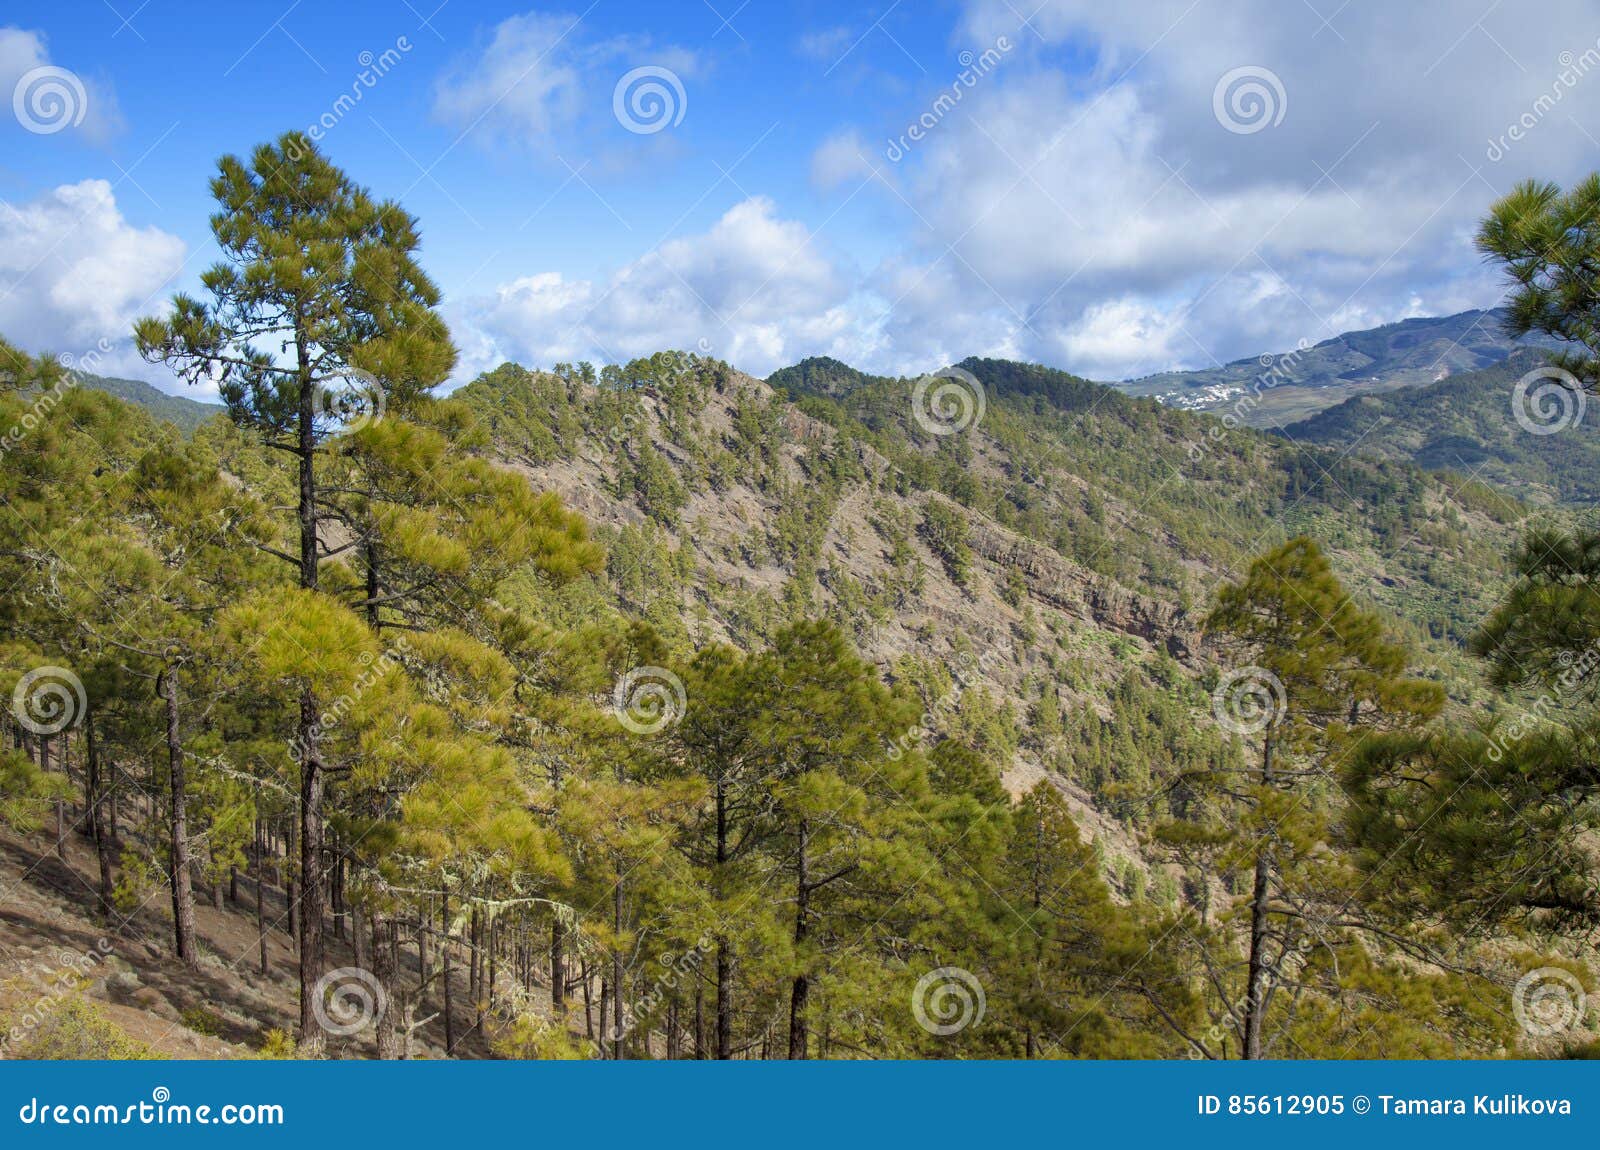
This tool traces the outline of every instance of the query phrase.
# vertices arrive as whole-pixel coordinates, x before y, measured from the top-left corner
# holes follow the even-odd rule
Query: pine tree
[[[1555,355],[1555,363],[1591,390],[1600,387],[1600,289],[1592,272],[1600,253],[1600,173],[1593,173],[1564,193],[1556,184],[1527,180],[1496,202],[1478,230],[1477,245],[1484,254],[1503,265],[1514,286],[1507,301],[1507,332],[1515,338],[1538,331],[1574,346]]]
[[[1198,815],[1165,829],[1168,840],[1179,844],[1213,843],[1249,867],[1250,887],[1244,903],[1248,924],[1242,999],[1226,1004],[1245,1059],[1265,1056],[1264,1023],[1279,987],[1294,975],[1303,938],[1319,941],[1348,925],[1335,862],[1324,848],[1331,838],[1329,784],[1340,764],[1372,731],[1417,725],[1435,714],[1443,703],[1438,685],[1405,676],[1408,652],[1388,638],[1381,617],[1358,606],[1342,586],[1314,542],[1295,538],[1254,561],[1243,579],[1223,587],[1205,624],[1235,655],[1234,681],[1255,694],[1247,699],[1219,688],[1218,713],[1259,737],[1259,757],[1243,788],[1225,775],[1184,778],[1184,785],[1209,794]]]
[[[1520,692],[1525,701],[1471,729],[1436,730],[1378,741],[1353,758],[1345,773],[1354,801],[1352,829],[1364,868],[1390,901],[1441,915],[1469,936],[1513,926],[1553,928],[1584,937],[1600,917],[1593,858],[1585,843],[1596,824],[1595,798],[1600,794],[1600,541],[1600,533],[1530,532],[1517,559],[1520,577],[1471,642],[1496,687]]]
[[[134,333],[141,353],[151,362],[165,362],[190,382],[215,381],[235,421],[263,433],[267,443],[295,461],[297,549],[273,551],[296,567],[301,588],[318,588],[322,561],[332,554],[324,533],[316,467],[323,442],[352,420],[370,421],[387,408],[398,410],[446,378],[456,358],[447,331],[433,310],[440,292],[414,262],[419,240],[416,221],[393,201],[378,202],[331,164],[303,134],[291,133],[255,149],[248,161],[225,155],[210,189],[220,208],[210,223],[225,257],[201,276],[212,302],[177,295],[170,317],[139,320]],[[317,737],[318,698],[310,693],[299,699],[301,899],[301,1031],[312,1034],[314,989],[324,966],[325,860],[325,771]]]

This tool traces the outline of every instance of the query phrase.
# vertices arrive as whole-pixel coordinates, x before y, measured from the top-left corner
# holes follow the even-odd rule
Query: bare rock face
[[[1095,625],[1129,634],[1166,648],[1175,658],[1188,659],[1197,647],[1196,628],[1185,612],[1175,604],[1131,591],[1035,542],[1023,538],[985,520],[969,516],[969,544],[975,554],[1002,570],[1015,567],[1024,574],[1029,594],[1067,614]]]

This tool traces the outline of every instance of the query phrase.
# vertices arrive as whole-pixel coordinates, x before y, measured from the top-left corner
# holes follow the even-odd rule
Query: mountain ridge
[[[144,408],[161,419],[174,424],[186,432],[191,432],[209,419],[227,412],[222,405],[169,394],[144,381],[123,378],[77,373],[75,377],[79,385],[102,391]]]
[[[1238,398],[1250,390],[1255,398],[1237,413],[1250,426],[1280,428],[1354,396],[1429,384],[1454,374],[1488,368],[1522,349],[1554,349],[1558,342],[1538,334],[1512,339],[1504,333],[1505,309],[1477,309],[1446,316],[1414,317],[1368,329],[1350,331],[1289,351],[1263,354],[1207,369],[1158,373],[1114,385],[1130,394],[1154,397],[1169,405],[1204,411],[1235,409]]]

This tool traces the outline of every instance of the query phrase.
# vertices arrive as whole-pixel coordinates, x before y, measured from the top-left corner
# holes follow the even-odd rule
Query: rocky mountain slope
[[[1170,405],[1203,412],[1232,409],[1241,394],[1259,389],[1260,399],[1242,412],[1245,423],[1260,427],[1281,427],[1357,396],[1427,385],[1460,373],[1480,370],[1500,363],[1519,349],[1545,349],[1554,345],[1546,336],[1531,336],[1514,341],[1504,335],[1504,311],[1475,310],[1449,316],[1417,318],[1236,361],[1210,369],[1162,373],[1116,385],[1130,394],[1155,397]]]
[[[170,395],[143,381],[82,373],[75,375],[79,385],[102,391],[145,408],[158,418],[172,423],[186,431],[192,430],[213,417],[224,414],[224,408],[218,404],[201,402],[179,395]]]
[[[1476,692],[1458,645],[1495,599],[1522,506],[1483,487],[1399,465],[1309,448],[1125,395],[1048,369],[976,359],[962,364],[982,385],[982,416],[959,431],[943,427],[914,399],[912,382],[870,378],[828,361],[810,361],[765,383],[703,358],[665,355],[597,373],[583,364],[539,374],[508,364],[456,393],[490,425],[501,457],[592,519],[611,555],[606,576],[539,605],[566,620],[619,603],[685,646],[720,640],[751,647],[794,616],[832,616],[887,676],[916,683],[928,705],[930,731],[957,729],[1001,763],[1013,790],[1049,776],[1063,788],[1116,865],[1136,872],[1140,825],[1161,813],[1129,802],[1144,781],[1186,757],[1227,754],[1230,743],[1211,718],[1208,688],[1225,656],[1203,642],[1199,621],[1216,585],[1286,535],[1308,530],[1329,546],[1351,588],[1392,612],[1462,701]]]
[[[1523,349],[1498,366],[1453,376],[1430,385],[1350,399],[1284,429],[1293,440],[1385,458],[1412,462],[1424,468],[1476,475],[1529,501],[1592,504],[1600,499],[1600,440],[1585,398],[1553,388],[1542,398],[1537,391],[1546,380],[1533,377],[1520,401],[1515,397],[1518,381],[1545,365],[1542,353]]]

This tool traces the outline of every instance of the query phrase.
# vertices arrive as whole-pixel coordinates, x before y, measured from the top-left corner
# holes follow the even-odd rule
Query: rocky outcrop
[[[1167,649],[1175,658],[1188,659],[1199,645],[1196,623],[1178,605],[1134,592],[1061,556],[1057,552],[1017,535],[992,522],[969,514],[968,543],[974,554],[1002,571],[1014,567],[1022,572],[1030,595],[1065,613],[1100,626],[1130,634]]]

